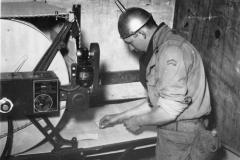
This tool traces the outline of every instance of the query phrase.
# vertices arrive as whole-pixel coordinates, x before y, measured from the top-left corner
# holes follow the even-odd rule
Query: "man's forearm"
[[[160,107],[159,107],[157,108],[156,108],[150,112],[146,114],[142,115],[136,117],[137,121],[137,122],[140,126],[157,125],[163,125],[171,122],[175,120],[176,120],[177,116],[175,116],[171,115],[166,112]]]
[[[120,115],[119,113],[119,118],[124,119],[128,119],[134,116],[138,116],[146,114],[152,111],[151,110],[151,109],[147,101],[147,100],[145,101],[139,105],[126,111],[121,113]]]

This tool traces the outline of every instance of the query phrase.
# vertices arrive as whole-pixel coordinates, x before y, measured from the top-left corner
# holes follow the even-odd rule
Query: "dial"
[[[39,95],[35,98],[34,103],[35,109],[39,111],[40,112],[48,111],[52,106],[53,102],[52,98],[48,95],[46,94],[42,94],[40,95]]]

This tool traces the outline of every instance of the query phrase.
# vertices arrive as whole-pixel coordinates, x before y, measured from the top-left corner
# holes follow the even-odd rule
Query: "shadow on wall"
[[[81,31],[81,47],[85,47],[89,48],[87,41],[85,37],[85,32],[83,31]],[[100,47],[100,52],[101,50],[101,45]],[[101,52],[100,53],[101,55]]]
[[[81,34],[81,43],[82,47],[86,47],[89,48],[88,44],[89,42],[88,42],[89,40],[88,41],[87,36],[84,36],[87,34],[86,31],[82,31]],[[135,50],[131,50],[129,46],[127,44],[123,47],[128,48],[126,49],[130,52],[128,53],[131,53],[134,58],[138,59],[139,57],[142,53],[139,53],[141,52]],[[110,46],[113,44],[109,43],[109,48],[114,47],[117,49],[119,48],[116,46]],[[119,37],[115,37],[113,38],[120,39]],[[101,46],[99,43],[100,47],[100,51],[101,50]],[[103,53],[101,54],[105,54],[107,53]],[[105,69],[101,69],[101,71],[103,70]],[[123,40],[122,43],[124,43]],[[90,42],[90,43],[94,43],[92,42]],[[102,42],[97,42],[100,43]]]

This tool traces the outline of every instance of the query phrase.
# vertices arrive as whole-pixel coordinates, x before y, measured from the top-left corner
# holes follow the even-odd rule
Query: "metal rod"
[[[51,63],[54,58],[59,50],[61,49],[60,44],[61,46],[61,43],[64,39],[68,33],[72,26],[72,23],[70,22],[65,22],[65,23],[61,30],[50,46],[45,53],[34,69],[33,71],[47,71],[47,70]]]
[[[123,12],[127,11],[126,10],[126,8],[122,5],[124,4],[120,4],[122,3],[118,0],[115,1],[115,2],[119,9]]]

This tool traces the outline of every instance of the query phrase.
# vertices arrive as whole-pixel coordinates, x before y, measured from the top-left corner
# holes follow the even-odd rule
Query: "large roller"
[[[32,71],[46,51],[51,44],[51,42],[42,32],[32,25],[23,21],[16,20],[12,20],[0,19],[1,31],[1,68],[0,72],[19,72]],[[43,134],[25,117],[18,117],[16,121],[13,116],[14,133],[13,142],[13,146],[11,154],[15,154],[26,150],[30,148],[38,143],[45,138]],[[58,77],[60,81],[61,85],[65,85],[69,83],[69,77],[67,67],[61,53],[57,53],[51,64],[48,69],[54,71]],[[0,154],[2,153],[6,142],[8,125],[7,126],[7,121],[1,118],[0,123]],[[55,127],[60,120],[65,110],[66,101],[61,101],[60,104],[61,111],[60,112],[60,116],[56,117],[49,117],[49,119]]]

